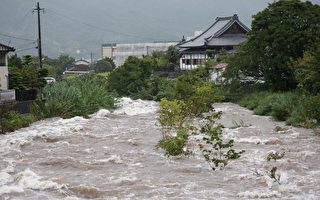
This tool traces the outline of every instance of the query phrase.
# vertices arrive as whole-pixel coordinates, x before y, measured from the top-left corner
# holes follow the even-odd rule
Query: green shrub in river
[[[222,126],[216,124],[216,120],[220,118],[221,113],[212,113],[204,118],[204,123],[200,127],[200,132],[205,135],[203,136],[202,141],[198,140],[199,144],[198,145],[201,151],[203,156],[213,170],[222,169],[228,164],[230,160],[238,159],[245,150],[237,151],[233,149],[234,141],[232,140],[222,140]]]
[[[189,155],[191,152],[186,149],[187,141],[188,143],[189,132],[189,128],[181,127],[180,127],[177,132],[177,135],[175,136],[171,136],[163,139],[159,141],[157,146],[165,150],[165,155],[170,156]]]

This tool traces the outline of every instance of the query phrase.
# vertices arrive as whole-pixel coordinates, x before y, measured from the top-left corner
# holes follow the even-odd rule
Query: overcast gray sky
[[[229,16],[234,14],[238,14],[241,21],[250,27],[252,14],[253,15],[267,7],[268,3],[273,2],[273,0],[39,0],[41,7],[45,8],[45,11],[42,15],[43,50],[44,54],[54,57],[62,53],[66,53],[75,56],[88,57],[92,51],[95,55],[95,58],[100,58],[100,48],[102,43],[115,43],[165,41],[176,41],[181,39],[183,35],[188,36],[192,35],[195,30],[203,30],[213,23],[216,16]],[[29,53],[36,54],[36,49],[23,51],[23,49],[34,46],[30,40],[35,40],[37,36],[36,15],[32,13],[32,9],[35,7],[36,1],[30,0],[1,0],[0,15],[0,42],[6,44],[13,46],[22,54]],[[5,35],[15,36],[23,39],[11,38]],[[75,54],[77,50],[80,50],[80,55]],[[320,0],[315,0],[318,4]]]

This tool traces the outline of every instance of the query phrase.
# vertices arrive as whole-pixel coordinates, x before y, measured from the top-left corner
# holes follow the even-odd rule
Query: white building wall
[[[8,74],[9,74],[7,65],[8,61],[7,63],[7,58],[6,54],[0,54],[0,83],[0,90],[8,90]]]
[[[115,59],[115,63],[117,67],[122,65],[129,56],[135,56],[140,58],[144,55],[150,55],[155,51],[165,51],[169,48],[168,47],[177,45],[177,42],[164,42],[160,43],[143,43],[123,44],[117,44],[116,46]]]
[[[106,58],[106,57],[114,59],[115,54],[116,50],[116,47],[114,46],[102,46],[102,58]]]

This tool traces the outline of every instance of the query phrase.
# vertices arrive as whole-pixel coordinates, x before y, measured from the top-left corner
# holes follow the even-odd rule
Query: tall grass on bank
[[[270,115],[275,119],[281,121],[285,121],[290,125],[307,127],[309,128],[320,124],[320,95],[316,96],[308,96],[304,95],[299,92],[284,92],[280,93],[266,92],[254,92],[243,97],[237,102],[242,106],[247,108],[253,110],[255,114],[260,115]]]
[[[106,87],[107,82],[103,77],[99,77],[94,75],[85,75],[72,79],[70,79],[50,85],[46,86],[43,90],[43,96],[39,95],[36,100],[32,107],[32,113],[38,118],[60,117],[67,118],[77,116],[82,116],[86,117],[90,114],[95,112],[101,108],[111,109],[115,109],[115,99],[113,94],[107,92]]]
[[[3,121],[2,120],[0,125],[1,129],[0,133],[11,132],[12,132],[18,129],[29,126],[31,123],[35,121],[34,115],[28,114],[23,115],[13,111],[9,111],[5,117],[4,115],[5,119]]]

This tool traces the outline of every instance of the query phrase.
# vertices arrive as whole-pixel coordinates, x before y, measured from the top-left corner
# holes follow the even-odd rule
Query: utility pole
[[[93,53],[91,52],[90,56],[91,60],[91,64],[93,64]]]
[[[40,16],[40,12],[45,10],[42,7],[41,9],[38,1],[36,7],[33,11],[33,14],[36,10],[37,11],[38,23],[38,48],[39,64],[39,68],[42,69],[42,52],[41,37],[41,29]]]

